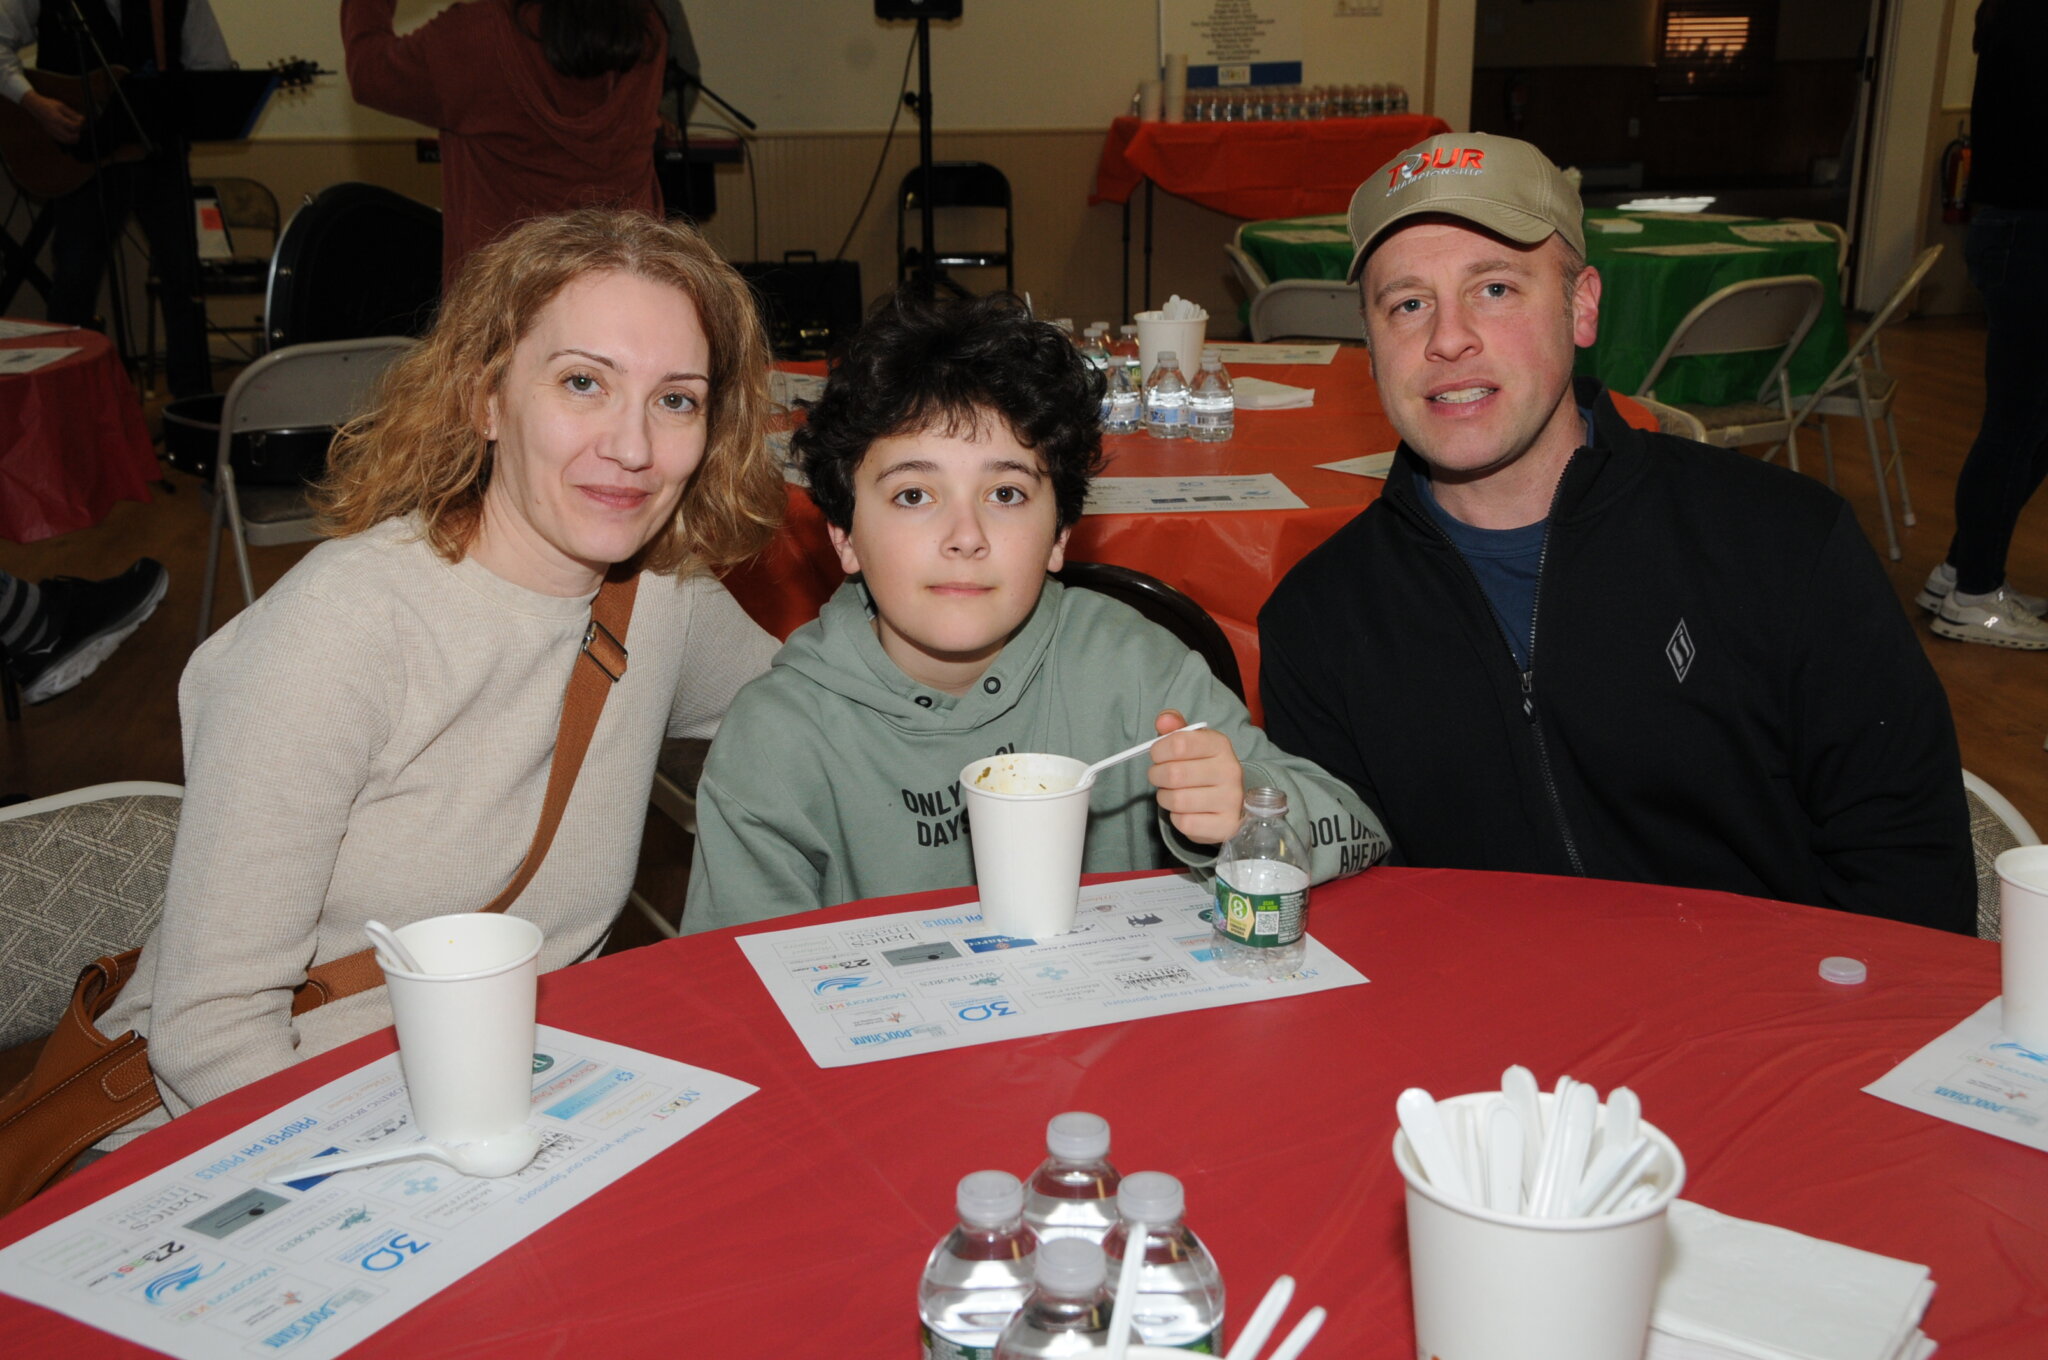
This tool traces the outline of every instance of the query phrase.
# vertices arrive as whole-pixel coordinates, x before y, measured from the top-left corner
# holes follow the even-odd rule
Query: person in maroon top
[[[654,160],[667,30],[648,0],[463,0],[402,37],[392,31],[396,0],[342,0],[341,17],[348,80],[357,103],[440,129],[444,216],[443,289],[471,252],[517,222],[539,215],[591,205],[662,213]]]

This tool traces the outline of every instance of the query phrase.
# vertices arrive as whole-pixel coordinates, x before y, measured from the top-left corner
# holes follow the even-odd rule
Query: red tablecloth
[[[1998,992],[1996,946],[1890,922],[1721,894],[1530,876],[1382,869],[1315,891],[1311,931],[1373,980],[1366,986],[832,1070],[814,1067],[726,932],[686,938],[558,972],[541,980],[541,1021],[731,1074],[761,1089],[671,1152],[607,1189],[379,1333],[360,1354],[454,1357],[560,1356],[881,1357],[915,1354],[915,1287],[926,1253],[948,1225],[957,1177],[991,1165],[1023,1174],[1042,1155],[1045,1120],[1063,1109],[1095,1110],[1110,1120],[1120,1168],[1169,1170],[1186,1182],[1190,1222],[1214,1250],[1227,1279],[1231,1337],[1278,1272],[1300,1280],[1295,1311],[1320,1302],[1332,1316],[1311,1354],[1339,1360],[1407,1360],[1414,1355],[1400,1179],[1389,1154],[1397,1092],[1413,1084],[1444,1094],[1495,1086],[1508,1063],[1632,1090],[1689,1161],[1685,1197],[1716,1209],[1931,1266],[1938,1287],[1924,1324],[1946,1360],[2035,1360],[2048,1351],[2048,1155],[1862,1095],[1859,1089]],[[106,1159],[3,1221],[0,1238],[11,1242],[393,1048],[388,1030],[202,1108]],[[136,1354],[71,1319],[0,1297],[0,1333],[20,1356]],[[819,921],[961,902],[956,891],[830,909]],[[1865,960],[1870,980],[1845,989],[1817,977],[1820,959],[1840,953]]]
[[[1345,212],[1355,189],[1374,170],[1411,145],[1452,129],[1440,117],[1403,114],[1296,122],[1202,123],[1142,122],[1132,117],[1115,118],[1105,138],[1089,203],[1126,202],[1135,188],[1147,177],[1166,191],[1236,217],[1255,219]]]
[[[148,483],[158,470],[139,401],[106,337],[87,330],[70,330],[0,341],[0,349],[75,348],[80,352],[27,374],[0,376],[0,536],[22,544],[93,526],[120,500],[149,500]]]
[[[1306,503],[1308,509],[1087,516],[1075,527],[1066,551],[1070,560],[1111,562],[1146,572],[1182,591],[1208,611],[1229,638],[1242,672],[1254,718],[1259,718],[1257,612],[1286,572],[1381,493],[1382,480],[1325,470],[1318,465],[1391,449],[1399,442],[1379,403],[1365,349],[1342,346],[1332,365],[1242,366],[1232,372],[1316,390],[1315,406],[1297,411],[1239,411],[1233,440],[1220,444],[1155,440],[1143,435],[1106,437],[1107,476],[1276,475]],[[818,512],[803,489],[789,488],[787,524],[767,552],[725,582],[753,618],[781,638],[812,618],[845,578]],[[1630,421],[1654,429],[1656,420],[1633,402],[1617,398]],[[790,365],[799,371],[822,372],[819,365]]]

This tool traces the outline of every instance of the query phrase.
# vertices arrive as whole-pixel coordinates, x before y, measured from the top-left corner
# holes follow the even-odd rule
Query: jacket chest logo
[[[1683,683],[1697,654],[1697,650],[1684,620],[1681,618],[1664,649],[1665,656],[1679,682]]]

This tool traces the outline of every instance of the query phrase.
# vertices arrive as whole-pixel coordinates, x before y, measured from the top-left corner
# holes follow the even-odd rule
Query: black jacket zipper
[[[1532,600],[1528,667],[1518,668],[1523,710],[1533,737],[1545,792],[1574,875],[1588,876],[1563,806],[1542,726],[1538,719],[1533,683],[1538,624],[1550,542],[1548,529],[1554,525],[1556,512],[1572,463],[1577,457],[1576,449],[1561,474],[1545,516],[1546,530],[1539,554],[1538,573]],[[1418,516],[1451,552],[1464,571],[1496,631],[1512,665],[1517,664],[1512,643],[1470,564],[1435,519],[1419,507],[1414,507]]]

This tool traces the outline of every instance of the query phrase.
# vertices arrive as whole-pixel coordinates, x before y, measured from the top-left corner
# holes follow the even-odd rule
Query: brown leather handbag
[[[141,950],[133,949],[94,961],[81,972],[70,1004],[42,1049],[31,1074],[0,1098],[0,1215],[12,1210],[67,1174],[81,1154],[100,1139],[156,1108],[162,1101],[149,1067],[146,1039],[132,1030],[110,1040],[93,1023],[110,1007],[134,971]],[[515,877],[482,911],[503,912],[525,889],[539,869],[554,836],[609,692],[626,669],[625,637],[639,578],[623,568],[621,581],[608,577],[597,594],[580,656],[593,664],[575,666],[567,689],[538,827]],[[383,985],[383,975],[370,948],[312,968],[292,996],[294,1017],[324,1004]]]

